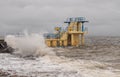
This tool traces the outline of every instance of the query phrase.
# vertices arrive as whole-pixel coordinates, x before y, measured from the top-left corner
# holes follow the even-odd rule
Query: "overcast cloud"
[[[15,33],[23,31],[25,29],[29,30],[31,32],[51,31],[52,31],[55,26],[57,26],[66,25],[63,23],[66,18],[71,17],[77,17],[79,16],[86,17],[88,21],[90,22],[85,24],[89,31],[89,35],[119,35],[120,37],[120,25],[119,27],[120,21],[120,0],[0,0],[0,34],[11,33]]]

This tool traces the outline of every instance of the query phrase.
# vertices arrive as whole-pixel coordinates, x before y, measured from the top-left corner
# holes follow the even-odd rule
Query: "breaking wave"
[[[28,56],[39,56],[50,55],[54,55],[54,53],[51,48],[48,48],[45,44],[45,43],[44,39],[43,34],[34,34],[36,33],[29,34],[26,32],[25,31],[24,35],[18,35],[20,36],[12,35],[8,35],[5,37],[5,41],[6,41],[8,46],[13,48],[14,50],[13,54],[15,54],[23,56],[23,57]]]

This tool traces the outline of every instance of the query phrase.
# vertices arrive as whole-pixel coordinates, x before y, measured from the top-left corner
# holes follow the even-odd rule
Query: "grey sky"
[[[66,25],[63,23],[66,18],[71,17],[75,17],[79,16],[86,17],[89,22],[90,23],[84,24],[88,27],[89,33],[89,35],[120,35],[120,25],[119,27],[120,21],[120,0],[0,0],[0,32],[1,34],[10,33],[14,33],[23,31],[25,29],[30,30],[28,31],[33,32],[48,31],[46,30],[52,31],[55,26]]]

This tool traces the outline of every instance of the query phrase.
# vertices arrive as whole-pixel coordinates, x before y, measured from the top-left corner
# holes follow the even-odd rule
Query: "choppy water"
[[[92,60],[80,59],[74,59],[63,56],[57,56],[53,50],[53,49],[46,47],[46,45],[44,43],[44,39],[41,35],[37,34],[29,34],[31,35],[25,34],[24,36],[20,37],[15,36],[11,35],[7,36],[6,39],[5,39],[9,46],[10,46],[15,49],[14,55],[8,54],[0,54],[0,69],[10,72],[12,74],[17,73],[15,74],[22,75],[38,77],[120,77],[120,70],[118,69],[112,68],[109,64],[109,63],[102,62],[95,60],[97,61],[90,59]],[[63,48],[61,51],[62,52],[66,52]],[[23,57],[18,57],[18,55],[22,56]],[[25,57],[27,58],[22,58]],[[72,55],[74,55],[73,53]]]
[[[38,77],[44,77],[42,76],[47,77],[119,77],[120,75],[120,74],[118,74],[111,71],[115,70],[113,71],[120,71],[115,69],[108,67],[106,69],[107,64],[102,63],[93,61],[81,60],[74,60],[68,59],[64,57],[61,58],[56,56],[51,56],[45,55],[47,56],[37,58],[34,60],[27,59],[27,60],[23,58],[20,58],[14,55],[6,54],[0,54],[0,69],[2,69],[11,73],[12,74],[16,73],[16,74],[20,75],[24,75]]]

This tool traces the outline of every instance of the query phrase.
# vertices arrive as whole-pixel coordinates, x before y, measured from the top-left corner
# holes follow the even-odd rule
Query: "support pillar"
[[[81,44],[83,47],[84,43],[84,34],[81,34]]]
[[[75,35],[71,34],[71,45],[74,46],[74,36]]]

